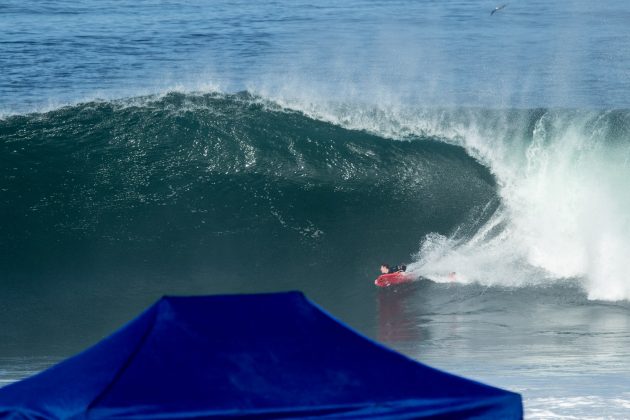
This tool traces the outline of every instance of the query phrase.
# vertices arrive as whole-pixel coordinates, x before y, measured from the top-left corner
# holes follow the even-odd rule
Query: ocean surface
[[[357,330],[426,364],[523,394],[526,418],[630,418],[630,211],[630,3],[624,0],[601,2],[578,0],[512,2],[491,16],[497,4],[487,1],[278,1],[261,3],[240,1],[6,1],[0,7],[0,386],[33,374],[101,339],[163,295],[263,292],[298,289]],[[373,283],[382,262],[407,264],[418,280],[395,288],[377,289]]]

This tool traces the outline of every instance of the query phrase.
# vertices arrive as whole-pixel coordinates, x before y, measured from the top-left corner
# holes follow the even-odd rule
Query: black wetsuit
[[[406,270],[406,266],[404,265],[398,265],[400,266],[395,266],[389,269],[388,275],[389,274],[391,274],[399,272],[405,272]]]

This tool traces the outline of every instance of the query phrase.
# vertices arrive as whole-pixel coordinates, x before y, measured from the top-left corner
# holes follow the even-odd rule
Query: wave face
[[[431,110],[392,106],[359,109],[294,101],[291,105],[313,116],[355,129],[363,129],[389,137],[428,136],[461,147],[490,170],[497,182],[498,206],[489,206],[467,220],[462,220],[458,228],[449,235],[435,233],[426,236],[412,268],[420,275],[439,281],[450,281],[449,273],[456,272],[457,280],[492,285],[518,286],[549,283],[557,280],[576,279],[580,281],[591,299],[625,300],[630,298],[630,281],[625,274],[630,253],[630,195],[627,184],[630,174],[630,112],[625,110],[606,110],[590,111],[535,109],[529,110],[494,111],[478,109],[450,110]]]
[[[93,102],[62,108],[48,113],[13,116],[0,121],[2,220],[0,227],[2,276],[15,287],[39,293],[59,294],[59,283],[71,283],[76,293],[115,295],[121,289],[139,294],[152,288],[161,293],[194,293],[241,289],[308,287],[325,282],[332,283],[326,294],[349,290],[373,278],[381,261],[400,263],[418,248],[419,240],[432,231],[447,235],[462,221],[496,197],[496,187],[492,175],[462,149],[425,136],[399,141],[313,119],[252,95],[192,94],[171,93],[164,96],[112,102]],[[343,281],[331,273],[349,273]]]

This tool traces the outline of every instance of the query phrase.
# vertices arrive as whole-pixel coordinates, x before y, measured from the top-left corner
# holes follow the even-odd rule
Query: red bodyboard
[[[387,287],[393,285],[410,282],[414,279],[410,274],[403,272],[395,272],[397,273],[384,274],[378,277],[374,282],[376,286],[383,287]]]

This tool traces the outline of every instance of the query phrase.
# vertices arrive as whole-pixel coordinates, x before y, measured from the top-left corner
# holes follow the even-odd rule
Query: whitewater
[[[116,2],[80,1],[26,5],[12,0],[0,6],[4,35],[0,48],[0,386],[35,373],[99,340],[164,294],[240,293],[300,289],[324,308],[363,333],[432,366],[523,394],[526,418],[627,418],[629,411],[630,280],[626,263],[630,256],[630,96],[629,5],[620,0],[600,4],[579,0],[509,4],[491,17],[495,4],[471,1],[419,2],[403,1],[297,2]],[[381,262],[406,263],[417,280],[406,287],[378,291],[372,284]]]
[[[627,259],[630,254],[630,217],[626,210],[630,204],[630,197],[624,193],[630,174],[630,113],[622,110],[600,111],[552,110],[546,109],[499,111],[473,109],[447,110],[407,109],[389,105],[387,109],[307,104],[306,108],[298,102],[291,105],[309,115],[352,129],[366,130],[393,139],[428,136],[462,147],[496,177],[501,204],[481,227],[464,223],[451,236],[429,235],[424,240],[416,262],[409,267],[414,273],[439,281],[448,280],[447,273],[460,272],[460,280],[492,285],[519,286],[568,279],[580,279],[591,299],[626,300],[630,297],[630,281],[626,274]]]

